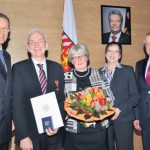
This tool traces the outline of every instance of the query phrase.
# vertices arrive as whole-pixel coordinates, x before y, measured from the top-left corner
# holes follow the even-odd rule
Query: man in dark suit
[[[10,29],[10,23],[9,19],[5,14],[1,13],[0,14],[0,150],[8,150],[9,144],[10,138],[11,140],[12,120],[12,113],[11,104],[12,100],[11,95],[12,86],[11,77],[11,59],[9,54],[3,47],[7,40],[9,35]]]
[[[150,148],[150,87],[149,83],[150,67],[149,69],[150,63],[150,33],[147,33],[144,44],[145,51],[148,57],[142,60],[141,60],[136,63],[136,71],[135,69],[137,81],[140,95],[140,103],[137,108],[137,111],[136,116],[137,120],[133,122],[136,129],[142,131],[142,138],[144,150],[149,150]]]
[[[101,43],[106,44],[112,42],[118,42],[122,44],[128,44],[132,41],[130,41],[130,37],[124,33],[122,32],[121,27],[122,29],[123,17],[120,11],[116,10],[111,10],[108,15],[109,26],[111,31],[112,32],[104,33],[103,35],[103,39],[102,37],[103,42]]]
[[[53,92],[54,91],[56,95],[57,99],[63,118],[64,118],[64,111],[63,107],[64,95],[64,77],[62,67],[57,63],[46,59],[46,53],[48,48],[48,44],[46,36],[42,32],[37,29],[33,29],[29,35],[27,49],[29,53],[30,58],[17,63],[13,65],[13,70],[12,68],[13,74],[13,114],[14,122],[16,129],[16,144],[19,144],[23,150],[28,149],[28,150],[32,149],[37,150],[62,150],[62,128],[58,129],[51,130],[49,127],[46,131],[46,133],[38,134],[37,126],[36,124],[30,99],[31,98],[44,94],[43,91],[42,85],[40,85],[41,80],[40,73],[40,69],[38,65],[43,65],[43,70],[47,80],[47,84],[45,86],[45,93]]]

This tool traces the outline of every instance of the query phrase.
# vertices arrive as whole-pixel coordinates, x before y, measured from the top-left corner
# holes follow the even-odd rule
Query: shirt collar
[[[117,63],[116,68],[122,68],[122,65],[119,63]],[[107,68],[107,63],[102,69],[102,71],[105,71]]]
[[[0,47],[0,49],[3,53],[2,47]]]
[[[121,34],[121,30],[117,35],[113,35],[111,31],[110,37],[114,36],[118,38],[119,38]]]
[[[45,58],[42,62],[38,62],[35,58],[31,57],[32,61],[33,61],[34,65],[41,64],[43,64],[45,67],[46,63],[46,59]]]

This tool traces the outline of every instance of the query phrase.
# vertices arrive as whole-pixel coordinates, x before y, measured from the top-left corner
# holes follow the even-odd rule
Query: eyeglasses
[[[83,55],[77,56],[70,58],[74,61],[78,61],[77,60],[85,58],[86,56],[84,53]]]
[[[7,33],[11,30],[9,28],[5,27],[0,27],[0,32],[3,31],[5,33]]]
[[[118,54],[120,52],[116,50],[108,50],[107,53],[113,53]]]
[[[37,41],[32,40],[27,43],[31,46],[32,46],[36,44],[41,45],[45,44],[46,41],[42,40],[39,40]]]

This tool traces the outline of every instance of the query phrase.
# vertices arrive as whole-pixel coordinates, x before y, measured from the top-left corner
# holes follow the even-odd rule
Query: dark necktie
[[[6,64],[5,61],[2,50],[0,50],[0,59],[2,63],[3,64],[5,69],[7,68],[5,68]]]
[[[37,64],[40,69],[39,74],[39,78],[42,91],[43,94],[45,94],[47,90],[47,81],[45,73],[43,69],[43,64]]]
[[[112,36],[112,40],[114,43],[117,37],[116,36]]]
[[[150,66],[149,66],[147,71],[146,78],[146,82],[149,87],[150,87]]]

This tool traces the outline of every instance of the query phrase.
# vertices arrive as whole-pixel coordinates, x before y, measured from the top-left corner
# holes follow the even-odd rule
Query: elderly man
[[[149,150],[150,148],[150,112],[150,32],[147,34],[145,38],[144,44],[145,52],[147,56],[145,59],[141,60],[136,63],[136,69],[135,71],[138,85],[139,89],[140,97],[140,103],[137,109],[136,118],[137,120],[134,121],[134,125],[136,129],[142,132],[142,136],[143,146],[144,150]]]
[[[122,32],[121,27],[122,29],[123,17],[120,11],[118,10],[110,10],[109,14],[108,15],[109,26],[111,31],[112,32],[104,33],[103,36],[103,43],[106,44],[112,42],[118,42],[122,44],[125,44],[130,43],[130,38],[129,36]]]
[[[36,97],[50,92],[55,92],[60,110],[63,116],[64,112],[63,110],[64,92],[64,77],[63,72],[61,66],[57,63],[46,59],[46,56],[48,48],[48,44],[46,36],[40,31],[34,28],[29,34],[27,45],[27,48],[30,58],[17,63],[13,65],[13,70],[12,68],[13,74],[13,114],[14,122],[16,129],[16,144],[20,145],[21,149],[26,150],[32,150],[30,149],[39,150],[62,150],[62,129],[57,128],[53,130],[49,129],[51,128],[46,129],[46,133],[40,134],[39,135],[31,104],[30,98]],[[50,101],[51,104],[51,98]],[[42,78],[42,83],[41,81]]]

